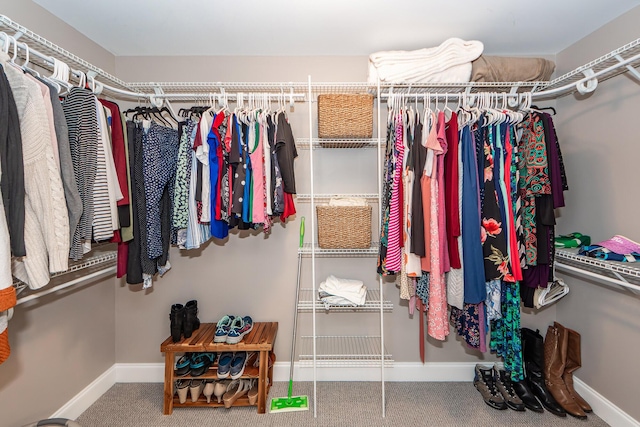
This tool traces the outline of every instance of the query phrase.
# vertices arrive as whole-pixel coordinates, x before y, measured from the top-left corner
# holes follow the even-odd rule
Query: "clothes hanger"
[[[550,115],[556,115],[557,113],[555,108],[553,107],[539,107],[535,105],[530,106],[535,110],[539,111],[543,111],[545,110],[552,111],[552,114]]]

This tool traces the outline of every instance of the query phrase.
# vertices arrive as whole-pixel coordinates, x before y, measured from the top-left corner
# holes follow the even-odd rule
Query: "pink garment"
[[[396,136],[395,147],[398,154],[395,160],[394,176],[393,180],[392,195],[390,205],[389,228],[389,232],[387,252],[387,271],[400,272],[402,267],[401,246],[402,237],[401,234],[402,229],[401,224],[402,187],[401,183],[402,179],[402,169],[404,153],[402,117],[400,114],[396,117],[395,126],[395,132]]]
[[[515,221],[513,213],[513,205],[511,195],[511,178],[510,171],[513,153],[513,147],[510,141],[510,132],[507,132],[504,143],[504,146],[506,150],[506,158],[504,170],[504,175],[503,179],[505,184],[507,196],[507,208],[509,241],[509,246],[508,250],[512,272],[515,281],[519,281],[523,279],[523,275],[518,254],[518,246],[515,225]]]
[[[433,152],[432,161],[433,167],[431,174],[432,178],[430,181],[431,187],[430,226],[430,250],[430,264],[431,268],[429,286],[429,299],[427,319],[427,331],[429,335],[438,340],[444,340],[449,332],[447,311],[446,290],[444,276],[442,269],[441,250],[441,244],[439,225],[439,209],[444,209],[444,204],[439,207],[439,201],[440,197],[438,188],[439,160],[443,153],[441,144],[436,136],[436,132],[431,132],[427,140],[427,149]],[[444,122],[441,130],[444,132]],[[437,131],[437,124],[433,124]],[[427,156],[427,162],[431,161]]]
[[[445,130],[446,129],[444,112],[440,111],[438,115],[437,128],[438,142],[441,147],[441,152],[437,157],[437,164],[438,208],[438,233],[440,256],[440,270],[443,274],[450,271],[450,263],[448,245],[446,230],[445,193],[444,164],[445,155],[448,147],[446,139]]]
[[[421,267],[422,271],[431,272],[431,207],[431,176],[426,173],[431,173],[431,167],[427,164],[430,158],[428,155],[424,170],[420,172],[422,175],[420,179],[421,187],[423,210],[424,233],[425,247],[425,257],[421,257]],[[437,141],[436,130],[435,115],[433,114],[425,119],[425,126],[428,130],[429,123],[431,123],[430,129],[424,133],[425,138],[422,144],[429,151],[430,146],[435,147],[434,141]]]
[[[612,252],[619,254],[628,254],[636,252],[640,252],[640,244],[620,235],[616,235],[608,240],[594,244],[608,249]]]
[[[260,124],[256,123],[259,135],[256,136],[256,142],[255,147],[249,147],[250,153],[249,155],[252,167],[252,188],[253,194],[252,203],[252,222],[255,224],[263,224],[265,221],[265,192],[264,179],[265,173],[264,164],[263,139],[264,133],[260,131],[262,127]],[[252,124],[252,128],[250,131],[255,132],[255,128]]]

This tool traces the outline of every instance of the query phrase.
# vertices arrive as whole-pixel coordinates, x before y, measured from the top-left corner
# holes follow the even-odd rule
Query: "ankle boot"
[[[170,328],[172,339],[174,343],[180,341],[182,332],[183,332],[184,322],[185,310],[182,304],[175,304],[171,306],[170,319]]]
[[[561,417],[566,417],[566,412],[556,401],[546,388],[544,376],[544,345],[542,336],[536,331],[526,328],[522,328],[521,332],[523,348],[523,356],[525,364],[526,382],[530,389],[546,410],[555,415]]]
[[[193,331],[198,329],[200,325],[200,322],[197,316],[198,309],[196,300],[192,300],[187,302],[185,306],[184,331],[185,338],[191,338]]]
[[[575,400],[585,413],[593,412],[591,406],[575,391],[573,383],[573,372],[581,367],[581,348],[580,350],[581,337],[579,333],[571,329],[565,328],[568,334],[567,355],[564,372],[562,377],[568,390]],[[557,327],[564,327],[555,321],[553,325]]]
[[[566,358],[568,339],[568,331],[563,327],[557,328],[549,325],[544,343],[545,370],[544,368],[545,382],[547,388],[559,404],[564,408],[566,412],[575,417],[581,419],[586,419],[587,416],[577,403],[567,388],[562,378],[564,371]]]

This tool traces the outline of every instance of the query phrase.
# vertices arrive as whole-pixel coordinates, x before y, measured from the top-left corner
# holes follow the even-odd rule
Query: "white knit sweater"
[[[8,62],[9,57],[0,51],[0,62],[3,66],[12,90],[18,112],[23,145],[23,154],[25,185],[25,241],[26,257],[13,261],[13,274],[34,289],[40,288],[49,282],[50,273],[68,270],[69,242],[69,221],[60,173],[54,155],[44,101],[39,87],[32,81],[26,78],[23,73]]]

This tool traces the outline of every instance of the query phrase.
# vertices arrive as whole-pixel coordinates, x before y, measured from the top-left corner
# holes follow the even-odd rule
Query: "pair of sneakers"
[[[225,352],[221,353],[218,363],[217,376],[220,379],[227,379],[225,378],[238,379],[243,375],[247,363],[253,365],[257,353],[253,352],[248,353],[244,351],[234,352]]]
[[[249,316],[240,317],[242,316],[225,315],[222,319],[219,320],[216,326],[216,331],[214,337],[214,342],[219,343],[238,344],[243,338],[243,337],[251,331],[253,327],[253,319]]]
[[[475,367],[474,385],[481,394],[485,403],[495,409],[502,410],[509,408],[516,411],[525,411],[525,405],[514,389],[510,374],[503,368],[502,364],[497,363],[493,366],[486,366],[478,364]]]

